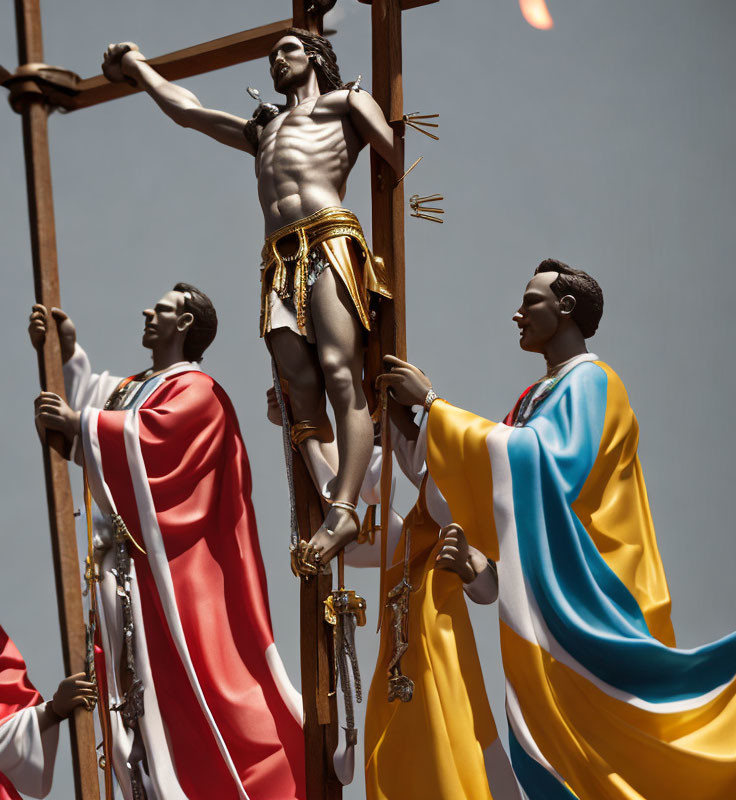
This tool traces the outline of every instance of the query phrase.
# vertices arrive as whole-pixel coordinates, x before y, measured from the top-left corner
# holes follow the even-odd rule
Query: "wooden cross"
[[[83,80],[72,73],[44,68],[40,0],[15,0],[19,68],[12,74],[0,67],[0,82],[10,90],[11,105],[22,117],[34,278],[35,300],[47,307],[61,307],[48,139],[47,116],[50,108],[61,107],[71,112],[141,91],[124,83],[110,84],[102,75]],[[330,696],[331,674],[330,644],[322,603],[332,589],[329,575],[301,582],[301,660],[304,707],[308,800],[340,800],[343,790],[333,771],[332,758],[337,742],[337,712],[334,694]],[[49,436],[43,455],[65,673],[85,670],[85,633],[71,489],[61,438]],[[384,259],[392,279],[394,300],[381,303],[377,320],[382,354],[393,353],[405,359],[404,191],[392,169],[376,152],[371,152],[373,251]],[[149,63],[168,80],[178,80],[265,56],[291,25],[321,33],[324,9],[335,5],[328,0],[292,0],[292,18],[248,30],[151,59]],[[389,121],[400,126],[403,112],[401,22],[402,10],[428,5],[439,0],[359,0],[372,6],[372,93]],[[79,709],[69,721],[77,800],[98,800],[100,794],[92,717]],[[302,459],[296,458],[295,475],[300,537],[308,540],[322,522],[322,506]],[[55,326],[51,326],[44,346],[38,355],[41,388],[64,396],[61,350]],[[369,377],[381,371],[380,360],[365,364]]]

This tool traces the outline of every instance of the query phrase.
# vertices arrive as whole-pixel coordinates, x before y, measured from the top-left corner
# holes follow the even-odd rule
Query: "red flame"
[[[548,30],[554,27],[554,22],[551,16],[544,0],[519,0],[520,8],[525,19],[531,26],[541,30]]]

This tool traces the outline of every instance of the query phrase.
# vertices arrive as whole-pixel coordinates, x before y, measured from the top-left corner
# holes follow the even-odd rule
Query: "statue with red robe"
[[[37,428],[60,430],[71,445],[71,457],[83,461],[96,508],[94,558],[101,576],[98,607],[112,737],[112,762],[125,799],[176,800],[211,797],[226,800],[300,799],[305,796],[301,697],[290,684],[273,639],[264,570],[251,495],[250,466],[233,406],[223,389],[198,366],[204,351],[215,337],[217,320],[211,300],[193,286],[181,283],[144,312],[143,345],[152,351],[153,367],[125,380],[92,372],[86,353],[79,347],[71,320],[59,309],[51,310],[60,331],[68,404],[52,393],[42,393],[36,401]],[[36,306],[31,317],[30,336],[38,346],[50,321],[46,309]]]

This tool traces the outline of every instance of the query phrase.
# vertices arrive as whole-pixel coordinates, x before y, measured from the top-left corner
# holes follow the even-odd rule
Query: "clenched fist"
[[[84,672],[71,675],[60,682],[51,702],[52,711],[60,718],[64,719],[71,715],[74,709],[79,706],[84,706],[88,711],[93,709],[97,701],[96,685],[88,680]]]
[[[454,572],[459,575],[463,583],[470,583],[475,579],[476,574],[469,560],[470,553],[468,543],[461,526],[453,522],[440,530],[440,537],[443,541],[443,545],[436,558],[437,568]]]
[[[48,429],[61,432],[70,443],[80,432],[80,425],[81,413],[71,408],[65,400],[55,393],[44,391],[36,399],[34,404],[36,428],[42,441],[45,441],[45,433]]]
[[[131,42],[122,42],[124,43],[110,44],[103,56],[102,71],[105,77],[112,82],[118,82],[127,81],[135,86],[135,82],[125,71],[125,65],[123,61],[124,56],[130,53],[128,60],[146,60],[135,43]]]
[[[404,406],[421,405],[425,402],[426,395],[432,387],[431,382],[423,372],[415,366],[392,355],[386,355],[383,360],[389,371],[379,376],[376,381],[377,387],[381,390],[387,387],[398,402]]]
[[[74,323],[63,310],[55,307],[51,309],[51,314],[57,326],[60,343],[62,362],[66,363],[73,355],[76,342],[76,331]],[[48,329],[49,321],[49,314],[46,307],[40,304],[35,304],[32,308],[32,312],[29,318],[28,332],[31,342],[35,349],[39,349],[43,347]]]

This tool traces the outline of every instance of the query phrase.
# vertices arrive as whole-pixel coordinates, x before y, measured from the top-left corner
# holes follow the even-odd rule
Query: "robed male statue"
[[[497,563],[501,653],[505,672],[509,746],[514,770],[527,800],[630,800],[635,797],[650,800],[721,800],[736,793],[736,632],[698,648],[676,649],[669,591],[658,547],[638,451],[639,426],[623,382],[610,366],[588,351],[585,341],[595,334],[603,312],[603,290],[589,274],[554,259],[543,260],[528,283],[513,319],[518,326],[520,349],[545,357],[547,373],[524,391],[502,423],[490,421],[438,399],[426,375],[412,365],[388,355],[389,373],[379,379],[403,406],[426,405],[416,447],[427,447],[428,491],[439,489],[467,541]]]
[[[199,365],[217,333],[217,313],[209,297],[189,283],[178,283],[144,311],[142,346],[151,352],[151,367],[126,378],[93,371],[89,358],[77,341],[75,325],[63,310],[34,305],[28,331],[34,347],[41,347],[51,324],[58,326],[67,401],[52,392],[42,392],[35,404],[38,431],[59,430],[70,445],[70,457],[83,462],[93,502],[89,510],[93,525],[90,565],[97,565],[96,604],[101,659],[95,663],[104,722],[110,733],[109,757],[124,800],[182,800],[211,797],[220,800],[302,800],[306,797],[302,701],[290,683],[273,638],[266,580],[253,505],[251,468],[233,405],[225,392]]]
[[[333,437],[325,409],[325,389],[334,411],[338,458],[336,477],[330,491],[331,507],[304,554],[307,560],[326,562],[359,533],[355,504],[372,451],[373,427],[362,383],[365,341],[371,327],[370,293],[391,297],[380,259],[372,258],[356,216],[341,206],[349,174],[361,149],[368,143],[398,172],[403,161],[403,140],[394,133],[374,99],[356,85],[343,85],[333,48],[325,37],[294,27],[274,45],[268,60],[275,90],[287,97],[284,105],[261,104],[250,121],[225,112],[205,108],[192,93],[165,80],[147,62],[135,43],[111,44],[107,50],[103,70],[110,80],[134,80],[177,124],[194,129],[254,156],[259,197],[265,220],[265,243],[262,254],[261,332],[288,387],[293,424],[292,439],[309,461],[311,449]]]

